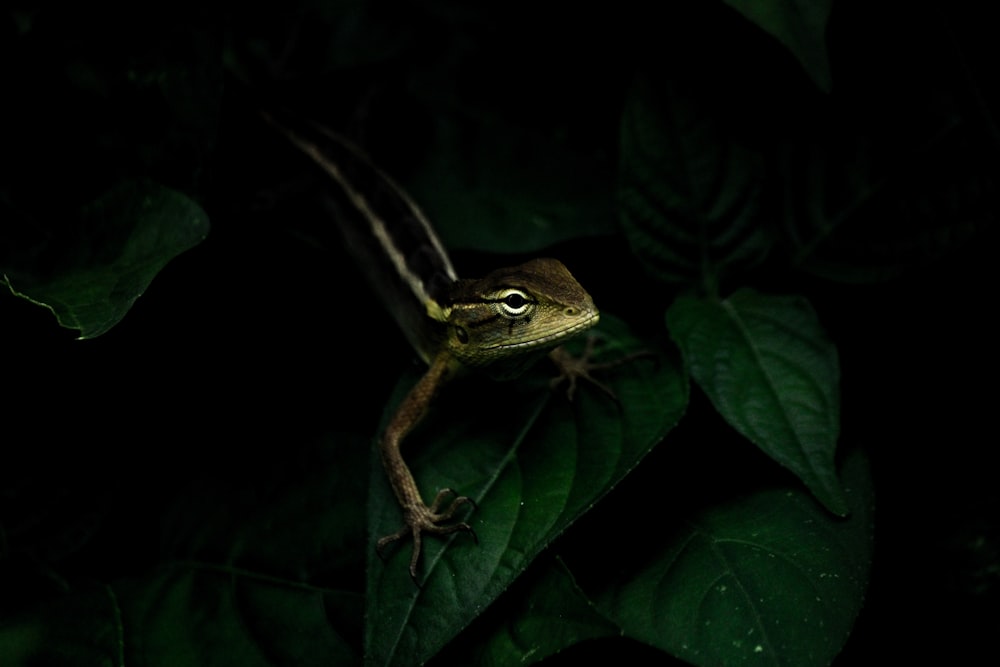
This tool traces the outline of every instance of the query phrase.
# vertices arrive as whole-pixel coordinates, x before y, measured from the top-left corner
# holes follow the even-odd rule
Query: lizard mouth
[[[502,342],[489,347],[490,349],[503,350],[527,350],[546,347],[553,347],[598,324],[599,320],[599,313],[595,310],[587,314],[587,316],[567,327],[556,329],[547,335],[516,342]]]

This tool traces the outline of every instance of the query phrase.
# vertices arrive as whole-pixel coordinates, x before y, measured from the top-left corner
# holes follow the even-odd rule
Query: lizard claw
[[[423,534],[446,535],[459,531],[470,533],[478,546],[478,537],[473,529],[468,523],[462,522],[445,525],[439,523],[449,520],[462,505],[469,504],[477,508],[475,501],[467,496],[458,496],[450,487],[439,491],[430,505],[420,504],[405,508],[405,525],[397,532],[380,538],[376,544],[376,552],[380,559],[385,560],[383,552],[386,546],[408,535],[413,537],[413,548],[409,568],[411,578],[417,587],[421,587],[417,577],[417,568],[421,552]],[[449,496],[455,496],[446,506],[442,508]]]

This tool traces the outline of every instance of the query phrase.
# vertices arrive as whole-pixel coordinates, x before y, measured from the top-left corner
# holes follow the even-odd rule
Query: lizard
[[[515,378],[546,353],[561,371],[551,384],[568,381],[567,394],[572,399],[578,378],[591,382],[614,398],[613,392],[591,376],[590,371],[610,366],[589,362],[593,340],[579,359],[568,353],[559,345],[597,325],[600,315],[591,297],[558,259],[536,258],[512,267],[500,268],[479,279],[460,279],[432,225],[411,197],[349,140],[321,125],[263,110],[262,115],[337,184],[361,219],[361,224],[351,224],[335,210],[346,244],[368,271],[370,282],[391,311],[412,346],[427,365],[427,370],[402,401],[377,440],[381,461],[403,515],[403,528],[377,540],[375,547],[380,558],[388,545],[410,535],[413,542],[408,574],[416,584],[423,536],[468,532],[478,542],[473,528],[465,521],[451,521],[463,504],[475,507],[475,501],[448,488],[439,490],[431,502],[426,503],[401,452],[401,443],[426,414],[439,388],[470,370],[479,370],[498,380]]]

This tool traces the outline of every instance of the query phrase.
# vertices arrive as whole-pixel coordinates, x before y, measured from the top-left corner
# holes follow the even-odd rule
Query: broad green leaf
[[[532,252],[565,240],[614,233],[614,193],[609,184],[613,175],[605,169],[606,161],[597,149],[590,155],[549,137],[500,120],[477,120],[471,129],[460,119],[450,119],[439,124],[436,144],[406,185],[430,217],[449,248],[508,253]],[[470,212],[475,212],[475,222],[471,225]]]
[[[372,551],[369,557],[365,642],[365,661],[371,665],[418,665],[437,653],[518,577],[538,553],[618,482],[675,424],[686,406],[687,390],[683,375],[667,360],[637,359],[600,375],[616,394],[618,402],[592,386],[580,387],[573,402],[548,388],[548,367],[516,381],[503,383],[468,378],[442,392],[430,414],[404,444],[404,453],[426,498],[447,486],[474,499],[479,508],[466,517],[478,535],[478,547],[468,534],[460,533],[445,539],[425,537],[419,573],[422,586],[418,588],[407,573],[412,544],[406,539],[391,547],[383,564]],[[369,503],[370,540],[398,531],[402,516],[375,453]],[[644,347],[620,321],[602,315],[600,359],[611,360]],[[416,380],[411,373],[400,385],[394,405]]]
[[[124,665],[123,632],[118,601],[111,587],[90,583],[81,583],[71,587],[63,594],[40,605],[31,611],[12,618],[6,618],[0,625],[0,663],[6,667],[29,667],[33,665],[62,665],[66,667],[100,667]]]
[[[855,134],[844,135],[835,128],[824,128],[820,136],[792,136],[777,154],[784,194],[784,237],[791,250],[793,263],[803,269],[846,280],[858,281],[896,275],[901,267],[881,252],[876,252],[877,246],[887,246],[881,242],[872,243],[882,225],[866,224],[863,238],[851,247],[842,245],[838,230],[862,209],[869,205],[885,184],[884,177],[876,174],[875,154],[869,142]],[[841,254],[840,258],[832,261],[831,250],[833,255]]]
[[[839,432],[839,364],[837,350],[824,333],[810,304],[802,297],[765,295],[745,288],[722,302],[681,296],[669,309],[666,318],[669,331],[678,344],[691,375],[726,421],[780,464],[794,472],[830,511],[843,516],[848,510],[835,470],[834,458]]]
[[[658,549],[644,557],[640,567],[626,569],[626,576],[594,592],[599,607],[621,626],[626,634],[698,666],[747,665],[784,665],[800,667],[829,664],[842,648],[861,607],[871,565],[872,507],[873,498],[867,460],[857,451],[846,459],[843,471],[851,518],[839,520],[823,510],[808,494],[795,488],[766,488],[706,509],[685,519],[679,531],[662,531]]]
[[[296,68],[300,76],[318,76],[344,72],[386,62],[412,44],[418,29],[411,21],[403,20],[395,13],[378,11],[363,0],[340,0],[333,2],[302,2],[289,7],[288,11],[276,13],[263,6],[248,6],[226,21],[230,27],[225,56],[227,66],[244,80],[251,81],[265,72],[270,72],[288,57],[287,44],[267,36],[298,31],[307,23],[310,28],[310,37],[295,40]]]
[[[81,240],[74,249],[76,262],[55,275],[45,276],[10,270],[2,279],[13,293],[51,310],[63,327],[80,330],[80,338],[92,338],[108,331],[123,318],[137,298],[142,295],[158,272],[175,256],[199,243],[208,233],[208,220],[203,210],[184,195],[152,182],[124,181],[83,209],[81,219]]]
[[[757,264],[768,252],[770,240],[758,220],[764,170],[761,154],[739,142],[722,121],[678,85],[662,80],[639,78],[628,97],[621,124],[621,153],[619,177],[620,220],[633,251],[653,274],[668,282],[701,285],[712,294],[725,273]]]
[[[338,433],[312,443],[281,447],[281,456],[259,468],[250,467],[227,481],[211,478],[182,490],[165,514],[163,538],[165,552],[174,558],[158,572],[114,583],[122,604],[130,662],[152,667],[185,664],[210,665],[347,665],[360,663],[362,594],[347,587],[359,587],[363,564],[365,486],[368,443],[360,437]]]
[[[265,465],[250,467],[231,480],[208,477],[181,490],[163,513],[162,542],[164,555],[174,561],[194,561],[205,567],[222,566],[251,567],[269,576],[295,578],[308,585],[320,572],[327,578],[337,575],[353,581],[364,566],[365,501],[368,463],[369,441],[358,434],[335,432],[313,442],[279,445],[268,443],[268,449],[281,446],[280,457],[268,452]]]
[[[533,568],[506,594],[502,601],[474,623],[461,638],[465,650],[446,651],[439,657],[447,664],[483,665],[519,667],[537,663],[573,645],[585,640],[621,636],[621,630],[598,611],[580,589],[561,560],[553,558],[539,569]]]
[[[784,193],[783,232],[796,267],[822,277],[850,283],[880,282],[896,278],[909,269],[938,262],[969,244],[992,225],[993,214],[990,202],[1000,171],[964,126],[953,120],[931,140],[903,152],[878,150],[880,144],[851,127],[823,126],[813,133],[791,136],[777,157]],[[966,142],[974,145],[981,158],[968,159]]]
[[[70,667],[137,665],[144,667],[173,667],[178,665],[263,667],[360,664],[363,600],[359,588],[363,570],[365,473],[369,455],[367,438],[340,436],[312,444],[280,447],[280,456],[268,455],[266,465],[254,469],[245,458],[233,462],[241,471],[230,477],[209,477],[181,488],[165,514],[162,541],[169,560],[156,569],[117,579],[99,588],[71,584],[65,594],[28,617],[0,626],[0,656],[16,655],[22,662],[2,660],[3,665],[61,664]]]
[[[826,44],[826,29],[832,6],[832,0],[724,0],[727,4],[775,38],[790,51],[817,86],[824,92],[831,92],[832,80]]]
[[[176,665],[267,667],[283,665],[322,666],[360,664],[351,642],[361,611],[361,597],[356,593],[327,589],[231,567],[218,567],[197,563],[182,563],[145,578],[120,582],[115,586],[121,600],[128,664],[140,664],[146,667],[168,667]]]

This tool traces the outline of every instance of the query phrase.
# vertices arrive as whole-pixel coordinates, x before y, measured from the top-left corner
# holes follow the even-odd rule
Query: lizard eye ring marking
[[[509,317],[519,317],[525,315],[534,306],[534,302],[530,299],[529,295],[521,290],[513,288],[507,288],[499,292],[497,301],[503,314]]]

